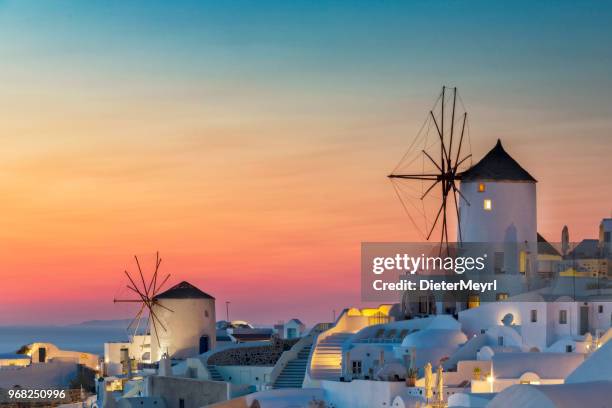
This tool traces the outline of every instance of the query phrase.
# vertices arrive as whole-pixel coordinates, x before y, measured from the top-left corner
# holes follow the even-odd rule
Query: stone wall
[[[151,376],[147,378],[147,387],[149,396],[158,396],[163,397],[168,408],[179,408],[182,399],[185,408],[199,408],[211,404],[227,400],[229,393],[228,383],[177,377]]]
[[[208,365],[221,365],[264,366],[274,366],[283,352],[289,350],[299,339],[284,339],[273,338],[269,345],[262,346],[244,347],[223,350],[210,356],[208,360]]]

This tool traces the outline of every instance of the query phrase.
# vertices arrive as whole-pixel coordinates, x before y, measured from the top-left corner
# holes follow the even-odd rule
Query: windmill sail
[[[458,184],[461,172],[470,167],[471,163],[468,116],[456,88],[443,87],[442,91],[418,133],[411,143],[408,150],[397,165],[388,176],[403,207],[418,234],[426,240],[437,240],[448,247],[449,236],[461,235],[461,230],[456,234],[449,230],[454,226],[459,229],[459,200],[463,200],[469,205],[461,193]]]

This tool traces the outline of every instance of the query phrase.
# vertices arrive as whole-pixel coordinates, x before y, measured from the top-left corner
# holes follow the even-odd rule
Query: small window
[[[496,300],[499,301],[507,300],[509,296],[508,293],[498,293],[496,296]]]
[[[559,324],[567,324],[567,310],[560,310],[559,313]]]
[[[492,209],[492,203],[491,199],[484,199],[483,204],[483,206],[484,210],[489,211],[493,210]]]
[[[566,352],[571,353],[573,350],[572,345],[566,345]]]
[[[503,336],[498,336],[498,346],[504,346],[504,340]]]
[[[356,360],[352,361],[352,374],[356,375],[360,375],[362,372],[362,362],[359,360]]]
[[[537,310],[533,309],[532,311],[531,309],[531,322],[533,323],[537,322]]]
[[[598,308],[598,313],[603,313],[603,305],[599,305]]]
[[[479,295],[469,295],[468,298],[468,309],[480,307],[480,299]]]
[[[527,265],[527,255],[526,251],[520,251],[519,258],[519,271],[521,274],[525,274],[526,273]]]
[[[495,274],[500,274],[504,273],[504,252],[495,252],[494,255],[494,260],[493,265]]]
[[[206,318],[210,317],[209,316],[209,314],[208,310],[205,310],[205,314],[204,312]]]
[[[482,192],[481,193],[486,191],[486,188],[484,183],[479,183],[478,188],[478,192]]]
[[[185,408],[185,403],[184,399],[179,399],[179,408]]]

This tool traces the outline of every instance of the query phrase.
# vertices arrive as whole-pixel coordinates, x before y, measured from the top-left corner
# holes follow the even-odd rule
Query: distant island
[[[113,320],[90,320],[68,325],[66,326],[73,327],[92,327],[115,328],[126,328],[130,323],[132,319],[117,319]]]

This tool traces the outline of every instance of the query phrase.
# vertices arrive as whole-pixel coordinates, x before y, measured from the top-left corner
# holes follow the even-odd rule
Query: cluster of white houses
[[[36,342],[22,346],[16,353],[6,353],[0,354],[0,391],[12,389],[18,387],[25,389],[35,389],[66,388],[70,386],[74,379],[80,375],[87,376],[92,376],[99,371],[99,355],[77,351],[62,350],[52,343]]]
[[[215,299],[184,281],[157,297],[157,311],[167,330],[133,337],[130,342],[105,344],[104,376],[99,379],[97,406],[102,407],[120,406],[197,407],[324,407],[347,408],[448,406],[453,407],[550,407],[607,406],[612,388],[612,295],[610,263],[612,252],[612,219],[602,220],[598,239],[584,241],[573,247],[554,247],[537,233],[536,180],[505,152],[500,142],[478,163],[462,175],[461,191],[472,205],[460,207],[463,241],[501,243],[493,265],[498,278],[508,280],[508,292],[492,300],[470,297],[469,302],[451,304],[428,294],[406,294],[398,303],[363,309],[348,308],[332,323],[319,324],[307,331],[296,318],[276,330],[284,340],[240,322],[227,322],[215,326]],[[504,243],[516,243],[511,253],[504,252]],[[175,312],[168,314],[163,306]]]

